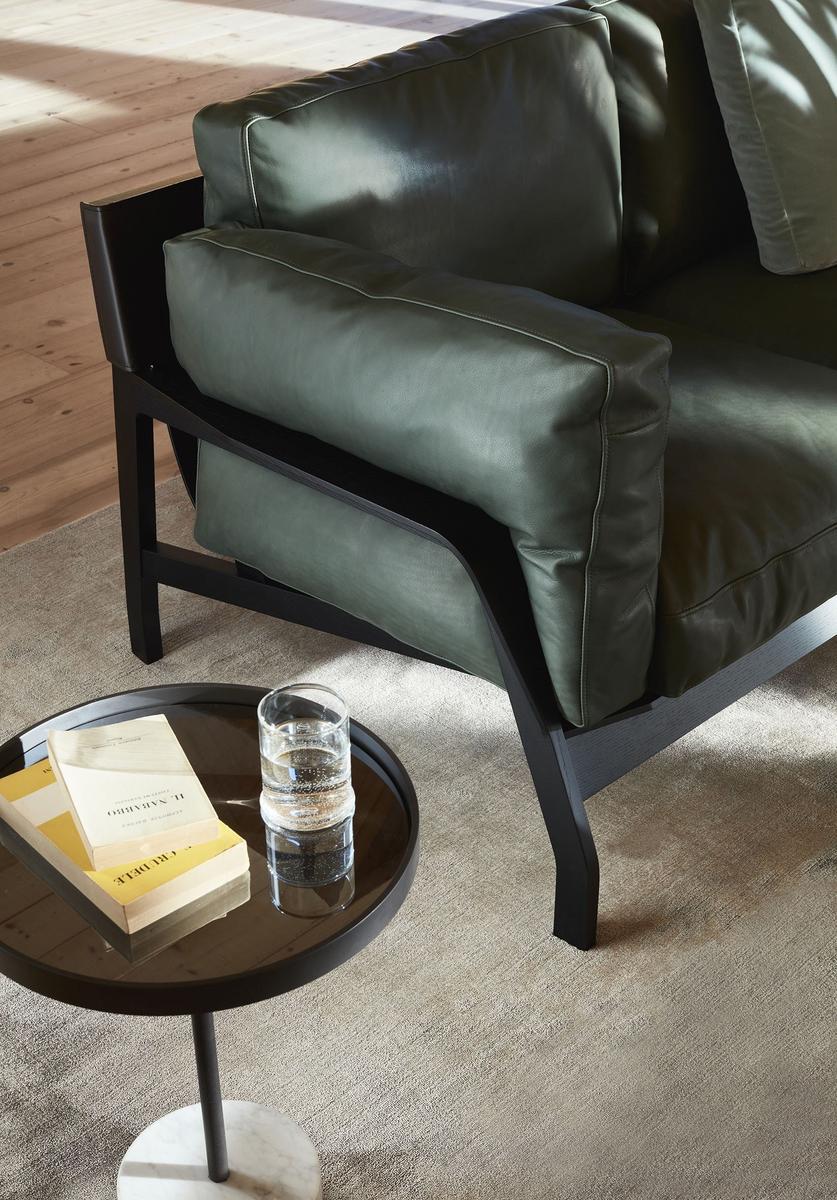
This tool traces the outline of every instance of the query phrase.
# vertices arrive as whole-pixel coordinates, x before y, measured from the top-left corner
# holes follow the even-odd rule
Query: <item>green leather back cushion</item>
[[[735,160],[747,197],[764,267],[779,274],[795,274],[820,270],[837,264],[837,0],[695,0],[708,61]]]
[[[630,330],[611,318],[535,292],[406,267],[392,259],[328,240],[277,231],[198,231],[166,243],[167,281],[173,343],[179,360],[203,393],[333,444],[373,463],[476,505],[508,528],[519,555],[545,657],[563,712],[574,725],[590,724],[642,694],[652,647],[662,505],[661,474],[668,406],[666,338]],[[276,537],[282,536],[280,513],[275,514]]]
[[[197,114],[194,129],[196,150],[206,180],[206,225],[233,222],[317,234],[387,253],[415,266],[439,268],[478,278],[535,287],[585,304],[604,303],[617,292],[621,206],[618,125],[605,18],[559,6],[502,17],[341,70],[267,89],[237,101],[214,104]]]
[[[746,204],[732,159],[708,71],[692,0],[576,0],[578,6],[606,16],[610,31],[621,136],[624,214],[623,237],[624,290],[629,295],[707,256],[750,227]]]

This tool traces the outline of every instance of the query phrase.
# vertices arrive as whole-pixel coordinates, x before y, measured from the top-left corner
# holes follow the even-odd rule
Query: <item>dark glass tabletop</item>
[[[290,990],[332,969],[366,945],[390,919],[406,895],[415,870],[418,818],[414,791],[406,772],[390,750],[368,730],[352,722],[352,780],[356,795],[354,826],[354,892],[343,893],[344,908],[328,910],[329,888],[319,889],[311,916],[288,915],[273,903],[266,859],[265,829],[259,811],[260,774],[256,706],[265,690],[233,685],[172,685],[109,697],[56,715],[0,746],[0,778],[46,757],[46,736],[49,729],[101,724],[162,712],[167,716],[223,822],[247,840],[250,864],[249,897],[234,888],[215,902],[226,914],[207,909],[190,919],[191,931],[178,930],[176,914],[135,938],[137,950],[103,937],[101,920],[76,899],[70,904],[67,885],[42,868],[0,817],[0,970],[23,985],[59,1000],[104,1011],[156,1014],[191,1013],[242,1005]]]

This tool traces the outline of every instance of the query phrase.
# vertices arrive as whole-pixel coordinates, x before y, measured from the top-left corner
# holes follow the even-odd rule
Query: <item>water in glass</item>
[[[345,820],[354,813],[354,796],[350,776],[351,762],[348,717],[338,697],[317,685],[297,685],[296,689],[281,689],[265,699],[260,716],[260,738],[262,773],[261,810],[266,824],[273,828],[304,830],[322,829]]]
[[[266,827],[266,845],[271,895],[275,907],[288,914],[305,917],[322,917],[330,913],[343,910],[353,901],[355,890],[353,834],[351,817],[326,829],[301,831]]]

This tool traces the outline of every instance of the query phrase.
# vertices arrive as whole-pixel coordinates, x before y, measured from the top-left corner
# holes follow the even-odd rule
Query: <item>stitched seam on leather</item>
[[[560,23],[556,22],[507,38],[458,57],[437,63],[430,63],[409,68],[389,76],[384,80],[370,80],[343,88],[336,88],[329,92],[313,97],[270,114],[262,114],[252,118],[243,125],[242,134],[245,169],[249,184],[253,206],[257,220],[261,223],[261,216],[257,197],[250,150],[250,130],[253,125],[263,120],[272,120],[322,100],[374,86],[428,70],[468,61],[479,55],[526,38],[555,29],[576,28],[594,21],[603,21],[607,24],[605,17],[594,14],[583,20]]]
[[[241,130],[239,136],[239,142],[242,158],[242,163],[248,183],[248,198],[252,207],[255,221],[260,227],[264,227],[256,195],[255,185],[250,157],[249,140],[249,125],[245,125]]]
[[[614,373],[612,364],[607,362],[608,384],[606,395],[600,410],[598,419],[601,443],[601,451],[598,494],[594,508],[591,529],[590,547],[585,565],[584,582],[584,594],[580,650],[579,703],[581,722],[585,726],[587,715],[588,667],[587,658],[587,629],[589,621],[590,587],[590,578],[593,558],[597,544],[601,510],[604,503],[608,462],[608,436],[606,424],[606,413],[613,390],[613,379]]]
[[[765,133],[755,103],[750,75],[742,43],[739,23],[735,7],[735,0],[730,0],[730,12],[734,26],[734,34],[753,118],[761,140],[765,159],[771,174],[788,233],[790,237],[797,260],[803,267],[807,265],[800,252],[779,181]]]
[[[758,577],[783,560],[803,551],[809,548],[821,539],[837,532],[837,521],[826,528],[817,532],[803,542],[771,558],[760,567],[724,585],[706,599],[682,610],[666,612],[661,614],[662,618],[668,620],[678,620],[688,616],[710,604],[727,592]]]
[[[378,300],[408,304],[484,323],[543,342],[575,357],[588,360],[610,369],[610,360],[587,351],[578,350],[521,325],[509,325],[484,313],[467,311],[407,297],[388,294],[375,294],[347,281],[301,267],[282,259],[205,237],[193,236],[188,239],[193,242],[203,242],[217,248],[229,250],[275,264],[300,274],[345,288],[374,301]]]
[[[590,547],[585,565],[584,592],[580,643],[579,707],[583,725],[585,720],[587,655],[586,644],[590,587],[590,570],[597,541],[600,510],[603,503],[607,465],[607,432],[605,424],[605,414],[612,394],[614,369],[611,361],[584,351],[579,351],[522,326],[511,326],[483,314],[463,311],[409,298],[390,295],[375,295],[353,284],[299,267],[277,258],[205,237],[191,237],[192,242],[203,242],[217,248],[227,249],[284,267],[297,273],[318,279],[345,288],[370,299],[409,304],[479,322],[529,337],[556,348],[574,357],[594,362],[606,369],[608,382],[606,394],[598,416],[602,449],[599,476],[599,488],[592,521]]]
[[[664,514],[665,510],[664,487],[665,448],[658,467],[657,475],[659,499],[660,503],[657,536],[657,580],[659,580],[659,572],[662,555],[664,528]],[[671,413],[670,403],[665,414],[663,432],[663,446],[667,448]],[[669,377],[668,370],[664,369],[659,372],[660,381],[665,391],[669,393]],[[652,612],[656,615],[656,602],[652,600]],[[666,339],[671,356],[672,346],[670,339]]]

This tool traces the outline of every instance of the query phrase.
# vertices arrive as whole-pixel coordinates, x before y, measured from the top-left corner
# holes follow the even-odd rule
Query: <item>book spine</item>
[[[70,792],[61,769],[60,763],[51,743],[51,734],[47,735],[47,756],[57,784],[65,798],[70,813],[79,836],[91,863],[97,870],[93,852],[93,848],[87,837],[82,824],[79,818]]]
[[[88,875],[62,853],[58,847],[35,826],[16,811],[14,804],[0,796],[0,816],[18,837],[31,851],[22,861],[36,874],[41,875],[39,858],[44,860],[68,885],[76,890],[108,919],[124,933],[129,933],[127,910],[89,879]],[[63,889],[54,887],[61,894]],[[48,880],[51,887],[54,881]]]

